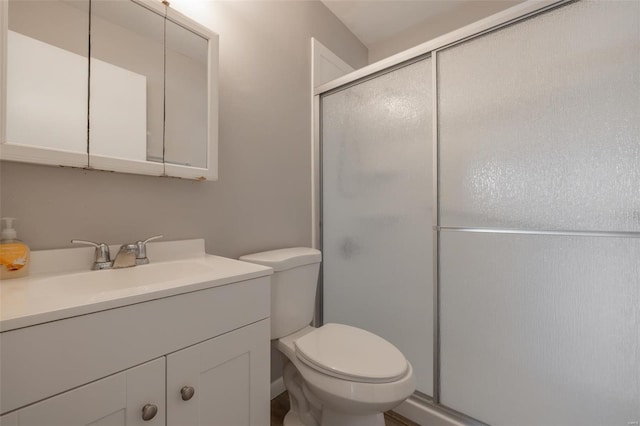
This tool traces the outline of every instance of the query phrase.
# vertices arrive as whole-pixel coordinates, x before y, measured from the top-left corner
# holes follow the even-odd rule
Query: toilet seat
[[[296,358],[311,368],[321,373],[344,380],[365,383],[389,383],[398,380],[406,375],[409,365],[403,354],[393,345],[379,336],[358,328],[340,324],[327,324],[301,337],[294,342]]]

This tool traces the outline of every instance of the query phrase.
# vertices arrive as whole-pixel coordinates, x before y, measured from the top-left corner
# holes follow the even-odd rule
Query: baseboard
[[[280,377],[275,380],[271,382],[271,392],[270,390],[271,399],[273,399],[281,394],[286,390],[285,387],[284,382],[282,377]]]
[[[419,401],[412,396],[392,411],[394,411],[412,421],[425,426],[466,426],[466,424],[436,409]]]

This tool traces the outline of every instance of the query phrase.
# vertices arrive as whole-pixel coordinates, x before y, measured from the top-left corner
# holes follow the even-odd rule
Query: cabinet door
[[[269,425],[270,323],[267,319],[239,329],[167,356],[167,426],[193,426],[197,425],[218,426],[264,426]],[[192,398],[188,399],[191,387],[194,391]]]
[[[165,425],[165,410],[164,406],[165,388],[165,359],[161,358],[80,387],[19,410],[6,416],[6,425],[25,426],[118,426],[132,426],[136,425],[155,426]],[[143,408],[147,403],[157,406],[157,414],[146,422],[142,417]],[[5,422],[5,416],[3,416],[3,426]]]

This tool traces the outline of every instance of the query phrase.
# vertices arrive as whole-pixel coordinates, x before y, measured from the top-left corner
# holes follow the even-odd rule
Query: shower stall
[[[583,1],[525,3],[318,88],[320,208],[319,239],[323,254],[320,312],[324,323],[339,322],[367,329],[389,340],[403,352],[415,369],[418,387],[412,403],[457,416],[465,422],[498,425],[606,425],[637,426],[640,419],[640,1]]]

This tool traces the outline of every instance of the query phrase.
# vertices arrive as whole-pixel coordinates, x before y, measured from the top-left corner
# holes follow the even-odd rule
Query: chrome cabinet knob
[[[144,421],[148,421],[152,419],[157,415],[158,409],[157,405],[153,404],[146,404],[142,409],[142,418]]]
[[[191,399],[194,395],[195,391],[194,387],[189,386],[185,386],[180,390],[181,394],[182,400],[187,401]]]

